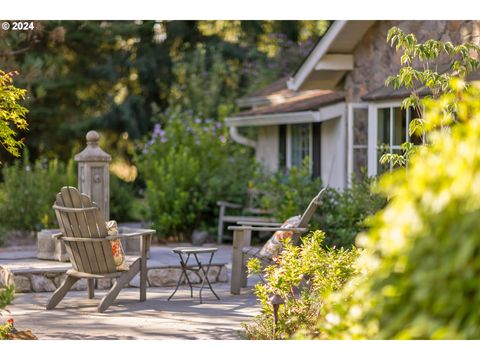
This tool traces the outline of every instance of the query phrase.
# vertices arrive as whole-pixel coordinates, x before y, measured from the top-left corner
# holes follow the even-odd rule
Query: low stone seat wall
[[[48,292],[53,291],[60,286],[65,276],[66,271],[71,268],[71,263],[52,260],[37,259],[37,247],[19,247],[15,248],[0,248],[0,288],[14,283],[17,292]],[[184,243],[167,246],[152,246],[150,250],[150,257],[147,262],[147,282],[149,287],[162,287],[175,286],[181,274],[178,256],[170,250],[176,246],[191,246],[191,244]],[[219,245],[214,257],[208,276],[210,282],[228,282],[232,250],[230,245]],[[96,289],[107,289],[111,287],[111,279],[102,279],[97,281]],[[74,284],[73,290],[87,290],[87,280],[83,279]],[[200,279],[195,272],[189,271],[188,275],[192,283],[199,283]],[[130,283],[130,287],[139,287],[139,274]],[[203,264],[207,263],[208,257],[198,256]]]
[[[0,265],[0,288],[9,285],[15,285],[16,292],[22,293],[31,292],[53,292],[60,286],[66,276],[65,272],[72,267],[69,263],[63,263],[52,261],[46,261],[30,259],[24,259],[20,260],[13,260],[8,264]],[[149,287],[158,287],[175,286],[181,274],[180,266],[170,265],[154,266],[147,268],[147,283]],[[208,274],[208,278],[211,283],[228,282],[228,275],[226,263],[212,263]],[[99,279],[96,284],[96,289],[108,289],[112,286],[111,279]],[[71,289],[80,291],[87,289],[87,279],[80,279]],[[200,283],[200,279],[196,273],[192,271],[187,272],[192,283]],[[140,287],[139,275],[138,274],[129,284],[130,287]]]

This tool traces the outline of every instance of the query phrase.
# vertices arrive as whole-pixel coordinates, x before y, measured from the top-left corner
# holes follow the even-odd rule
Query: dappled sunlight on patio
[[[246,322],[259,313],[255,298],[250,289],[237,296],[230,295],[228,284],[217,285],[215,289],[222,300],[217,300],[210,294],[204,293],[204,303],[200,305],[196,292],[191,300],[189,290],[181,288],[174,299],[166,301],[172,291],[172,287],[149,289],[146,302],[138,302],[138,289],[127,288],[122,291],[114,304],[103,314],[97,313],[98,299],[104,295],[105,291],[98,291],[95,299],[88,300],[85,292],[75,291],[69,293],[56,309],[49,311],[45,310],[45,305],[51,295],[50,293],[17,294],[13,304],[9,308],[18,328],[29,329],[41,339],[236,339],[240,339],[241,323]]]

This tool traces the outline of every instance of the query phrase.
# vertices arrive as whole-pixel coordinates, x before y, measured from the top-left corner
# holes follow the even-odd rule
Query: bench
[[[271,217],[272,211],[249,207],[244,207],[241,205],[229,202],[224,201],[220,201],[216,203],[219,207],[218,231],[217,234],[217,244],[221,244],[226,237],[224,234],[224,227],[226,223],[251,222],[271,222],[276,221],[275,218]],[[227,214],[227,209],[235,209],[241,214],[237,215]]]

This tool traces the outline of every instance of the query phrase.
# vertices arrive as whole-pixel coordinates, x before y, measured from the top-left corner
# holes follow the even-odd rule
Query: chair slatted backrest
[[[62,187],[61,191],[57,194],[54,206],[57,220],[61,230],[68,255],[74,269],[81,272],[93,274],[102,274],[115,272],[115,265],[109,240],[104,237],[109,236],[104,217],[98,206],[85,194],[80,194],[76,188],[72,187]]]
[[[309,225],[310,221],[317,209],[321,202],[321,198],[323,194],[326,190],[326,188],[322,188],[318,194],[313,198],[306,209],[302,215],[300,222],[298,226],[300,228],[307,228]],[[298,233],[296,233],[292,236],[292,240],[293,244],[298,244],[299,239],[302,234]]]

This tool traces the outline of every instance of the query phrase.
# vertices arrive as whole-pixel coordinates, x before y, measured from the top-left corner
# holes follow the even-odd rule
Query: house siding
[[[408,33],[414,33],[421,43],[429,39],[445,41],[451,41],[454,45],[465,42],[480,43],[480,21],[409,21],[377,21],[367,32],[353,52],[354,60],[354,69],[347,74],[345,80],[346,102],[360,102],[362,97],[372,91],[384,86],[386,78],[397,73],[400,67],[400,54],[386,42],[387,33],[391,27],[396,26]]]
[[[279,168],[279,127],[275,125],[276,126],[269,126],[259,127],[258,131],[256,153],[256,161],[264,166],[265,169],[271,172],[276,172]]]
[[[326,186],[337,188],[344,188],[346,185],[346,160],[346,129],[345,116],[342,116],[328,121],[322,122],[321,141],[321,175],[322,183]]]

